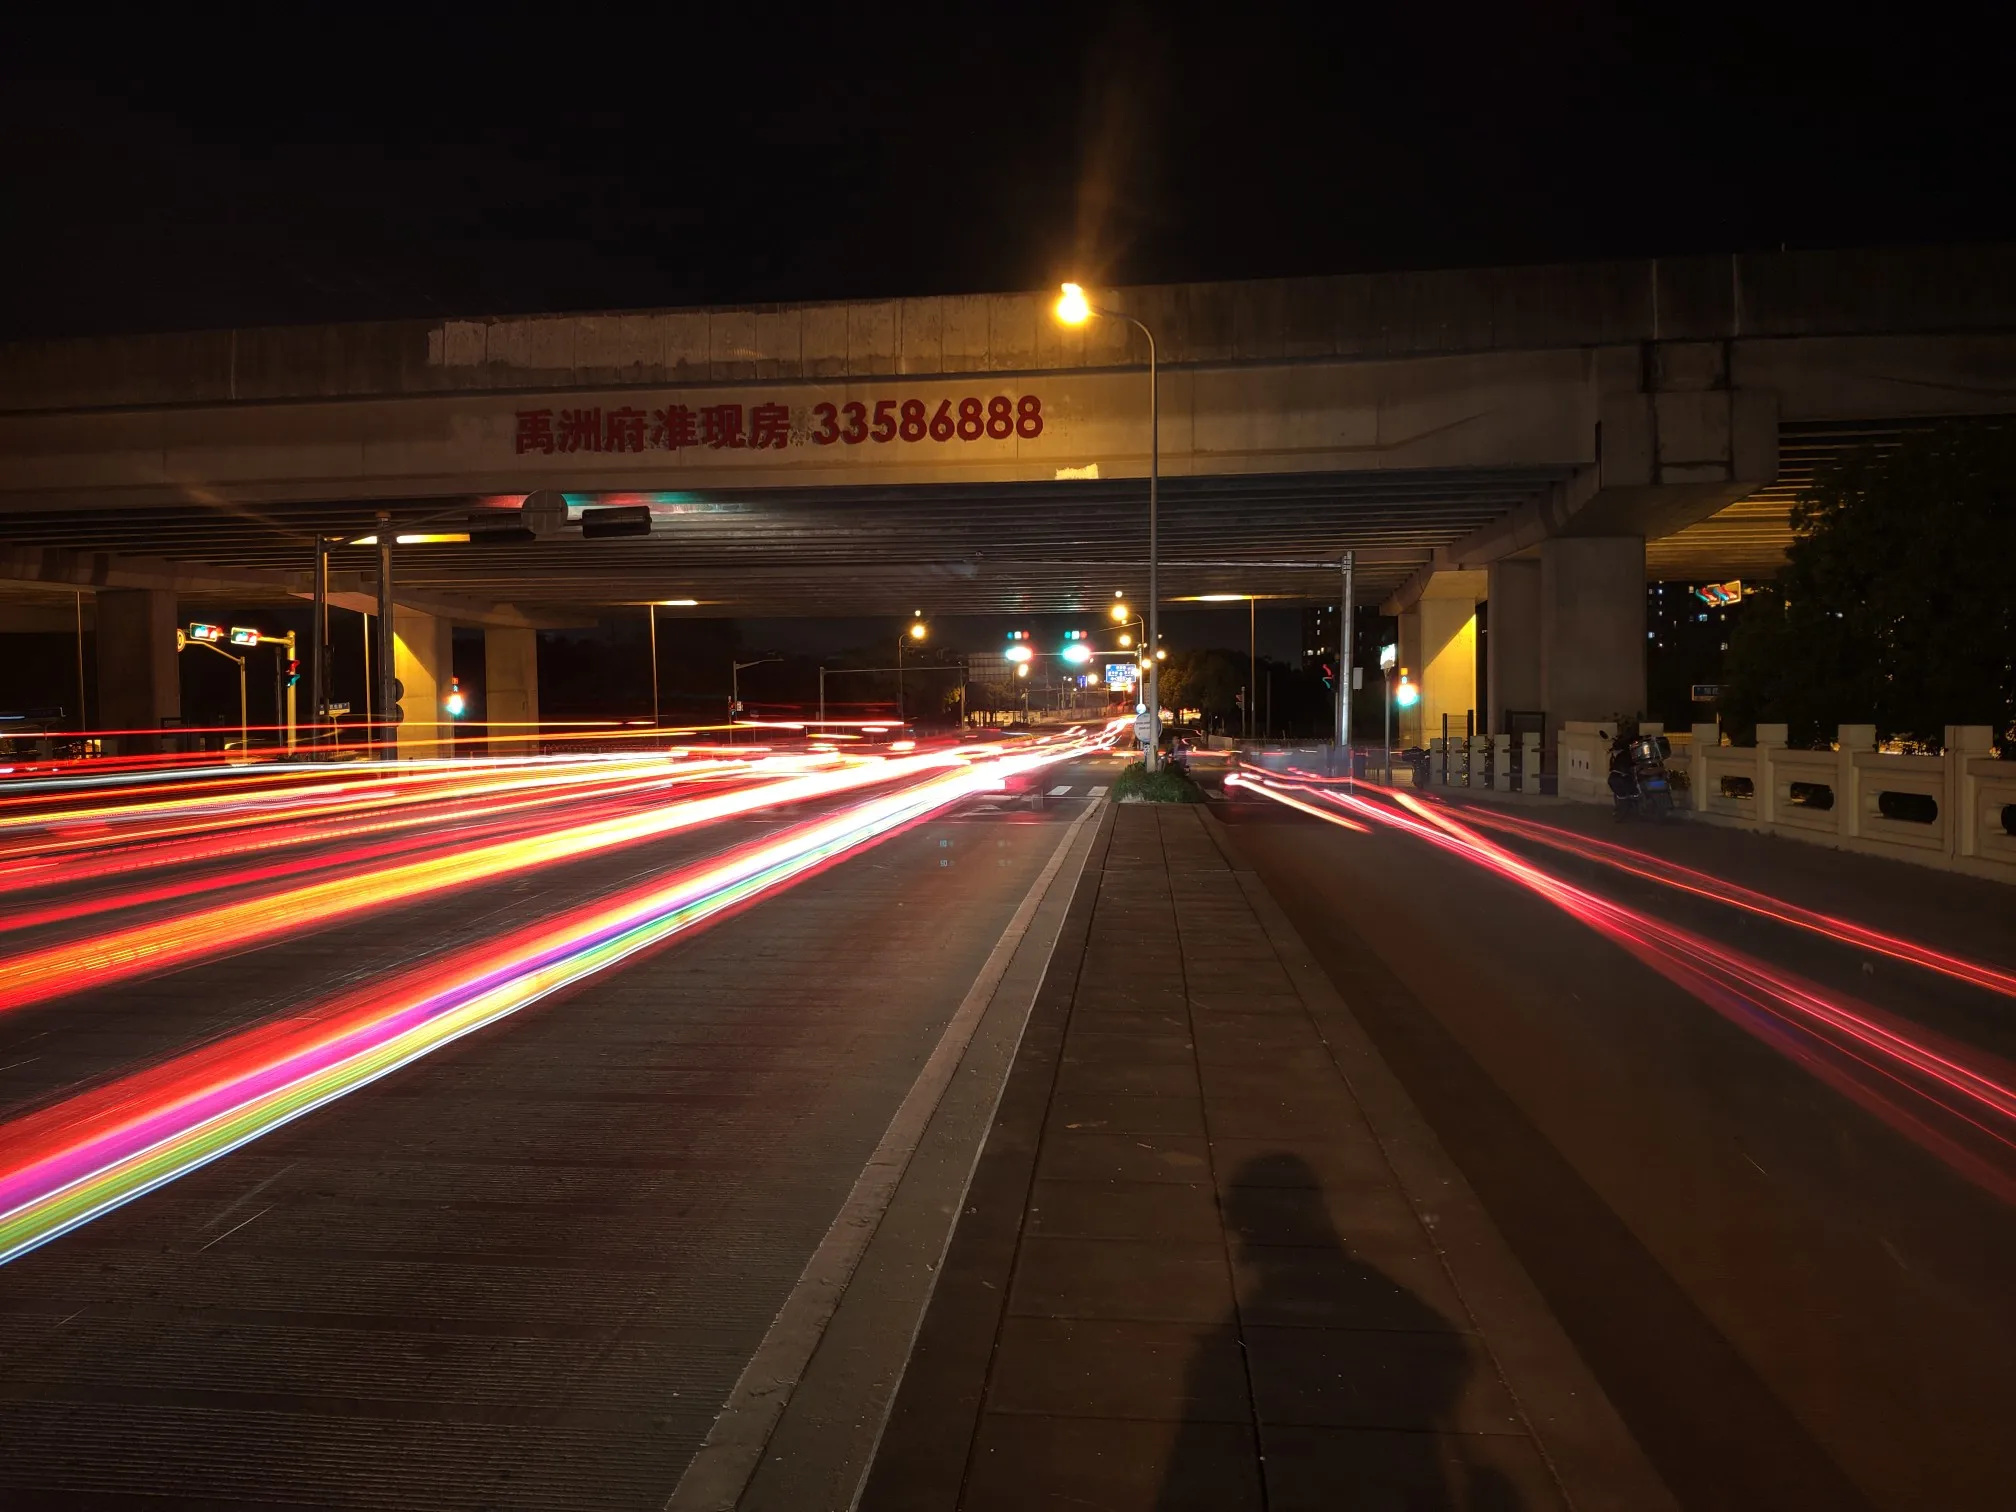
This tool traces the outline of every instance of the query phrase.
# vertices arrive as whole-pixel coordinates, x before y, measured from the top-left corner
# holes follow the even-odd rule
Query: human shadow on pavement
[[[1460,1432],[1456,1409],[1478,1364],[1470,1342],[1451,1320],[1377,1267],[1351,1255],[1330,1220],[1319,1178],[1303,1158],[1286,1152],[1256,1156],[1239,1167],[1223,1197],[1223,1219],[1234,1239],[1240,1298],[1227,1324],[1238,1338],[1253,1398],[1269,1512],[1317,1508],[1380,1512],[1517,1512],[1526,1502],[1503,1472],[1472,1457],[1477,1436]],[[1197,1512],[1199,1488],[1223,1481],[1223,1426],[1185,1423],[1172,1449],[1157,1505],[1158,1512]],[[1186,1400],[1209,1401],[1212,1358],[1199,1349],[1188,1368]]]

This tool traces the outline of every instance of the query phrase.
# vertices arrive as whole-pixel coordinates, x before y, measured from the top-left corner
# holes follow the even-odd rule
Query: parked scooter
[[[1671,746],[1665,735],[1640,735],[1634,729],[1620,729],[1612,744],[1608,782],[1612,795],[1618,820],[1637,817],[1660,823],[1673,811],[1673,796],[1665,764]]]

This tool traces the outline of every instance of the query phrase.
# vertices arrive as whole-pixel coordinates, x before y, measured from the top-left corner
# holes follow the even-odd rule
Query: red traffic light
[[[225,638],[225,628],[219,625],[197,622],[192,622],[188,628],[188,638],[195,641],[220,642]]]

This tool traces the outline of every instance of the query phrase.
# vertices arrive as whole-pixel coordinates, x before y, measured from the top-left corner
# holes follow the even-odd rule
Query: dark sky
[[[1041,286],[1074,271],[1092,282],[1214,278],[1699,250],[2009,238],[2016,233],[2007,52],[1981,10],[1928,6],[1807,10],[1555,0],[1479,6],[766,5],[701,7],[293,5],[232,13],[49,6],[10,16],[0,75],[0,336],[271,322],[887,295]]]

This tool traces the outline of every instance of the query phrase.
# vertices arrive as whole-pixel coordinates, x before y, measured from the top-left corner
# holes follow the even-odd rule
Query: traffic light
[[[219,625],[200,622],[193,622],[189,625],[187,634],[190,640],[214,643],[223,642],[226,634],[224,627]]]
[[[466,713],[467,702],[459,684],[459,677],[451,677],[451,687],[444,701],[445,709],[451,718],[460,718]]]
[[[231,644],[244,647],[257,647],[261,642],[261,632],[255,628],[234,626],[229,629],[229,640]]]
[[[1327,662],[1321,664],[1322,681],[1327,691],[1335,691],[1335,674],[1333,666]]]
[[[286,687],[293,688],[299,684],[301,665],[298,659],[290,658],[286,664]]]

